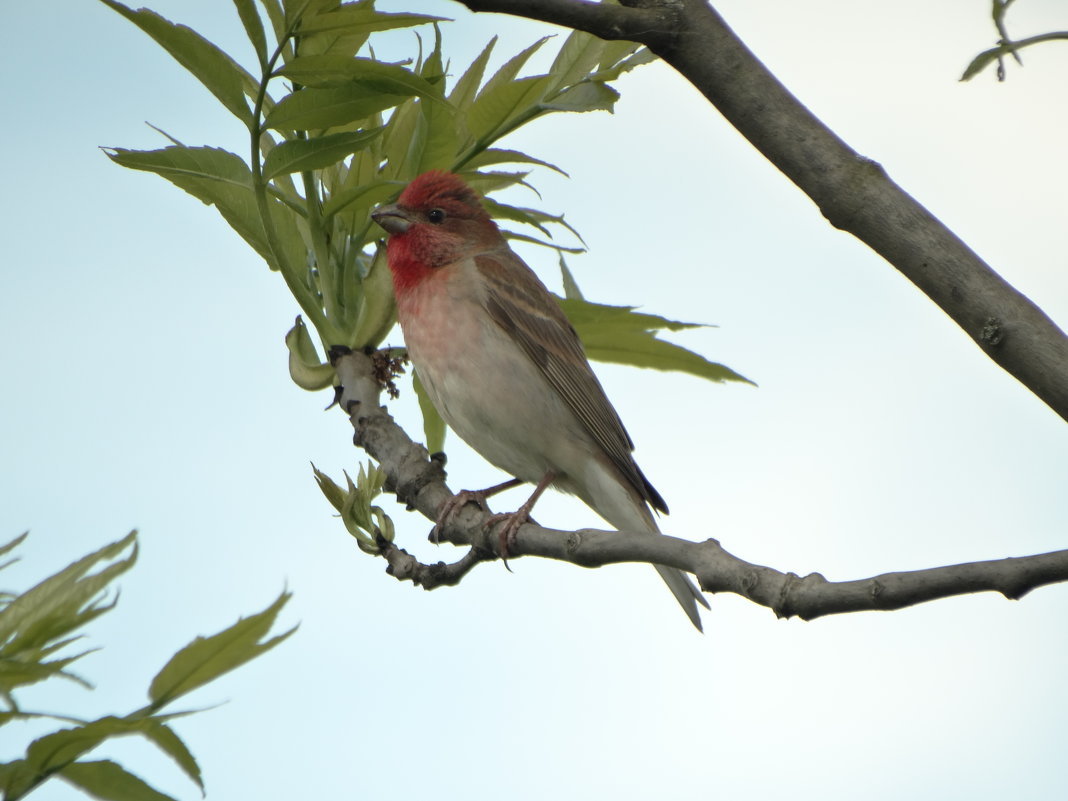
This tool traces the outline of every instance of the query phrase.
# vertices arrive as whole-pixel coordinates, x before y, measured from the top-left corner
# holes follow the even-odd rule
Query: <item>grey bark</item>
[[[817,118],[776,79],[705,0],[626,0],[619,6],[575,0],[459,0],[471,10],[506,13],[582,30],[605,39],[624,39],[642,43],[692,83],[746,139],[813,200],[831,224],[852,234],[876,251],[943,309],[989,357],[1021,382],[1064,419],[1068,420],[1068,336],[1038,307],[1009,284],[926,209],[889,178],[881,166],[854,151]]]
[[[641,562],[671,566],[695,575],[703,592],[732,592],[771,609],[779,617],[797,616],[807,620],[831,614],[870,610],[893,610],[945,597],[993,590],[1015,600],[1037,587],[1068,580],[1068,551],[891,573],[852,581],[832,582],[815,573],[804,577],[748,562],[727,552],[716,540],[693,542],[668,536],[652,537],[646,533],[610,532],[589,529],[567,532],[527,524],[520,528],[508,557],[539,556],[590,568],[625,562]],[[452,494],[446,484],[442,458],[432,458],[424,447],[413,442],[379,402],[381,389],[370,356],[358,352],[333,355],[340,384],[338,400],[355,428],[354,443],[378,461],[387,474],[386,487],[403,503],[432,521]],[[456,584],[479,563],[496,559],[497,534],[483,526],[490,513],[468,504],[436,533],[439,540],[469,549],[456,563],[423,563],[396,544],[379,539],[379,548],[391,575],[429,589]]]

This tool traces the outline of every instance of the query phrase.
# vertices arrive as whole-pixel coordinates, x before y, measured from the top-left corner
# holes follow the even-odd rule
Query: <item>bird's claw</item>
[[[498,532],[499,544],[498,552],[506,569],[512,572],[507,560],[516,547],[516,539],[519,528],[530,521],[529,511],[522,508],[512,513],[492,515],[484,524],[483,529],[488,531],[498,524],[502,524]]]
[[[469,502],[474,503],[481,511],[488,511],[485,491],[460,490],[459,492],[445,500],[441,507],[435,524],[430,535],[430,541],[437,545],[440,540],[440,533],[444,526]]]

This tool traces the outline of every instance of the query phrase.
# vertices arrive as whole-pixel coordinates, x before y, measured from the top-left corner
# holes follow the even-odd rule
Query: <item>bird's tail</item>
[[[624,491],[623,485],[617,482],[606,482],[600,485],[601,493],[597,493],[596,487],[589,487],[601,497],[583,499],[593,508],[612,526],[622,531],[645,531],[656,536],[661,534],[651,510],[628,485]],[[677,568],[653,565],[699,632],[703,629],[697,604],[709,609],[709,603],[687,574]]]

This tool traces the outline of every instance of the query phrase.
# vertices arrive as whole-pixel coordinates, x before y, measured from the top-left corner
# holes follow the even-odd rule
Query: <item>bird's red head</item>
[[[436,270],[497,245],[501,240],[500,232],[482,206],[478,195],[459,176],[441,171],[431,171],[418,176],[402,192],[396,204],[379,208],[371,216],[391,234],[388,245],[389,265],[393,273],[395,289],[400,292],[419,283]]]

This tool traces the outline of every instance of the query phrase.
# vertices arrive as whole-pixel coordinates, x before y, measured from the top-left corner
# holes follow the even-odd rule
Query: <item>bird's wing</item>
[[[632,457],[633,443],[590,366],[578,335],[556,302],[530,268],[508,246],[475,256],[476,268],[486,281],[485,306],[492,319],[517,342],[575,414],[607,456],[639,494],[657,510],[667,513],[667,504],[642,473]]]

